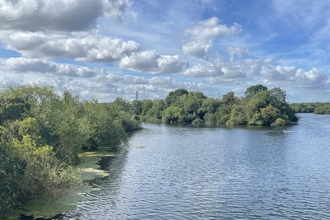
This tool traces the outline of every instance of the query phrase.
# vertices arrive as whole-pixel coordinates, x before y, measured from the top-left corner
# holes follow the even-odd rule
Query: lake
[[[111,174],[106,177],[94,180],[91,184],[98,189],[84,195],[84,200],[78,204],[75,210],[58,216],[53,219],[277,219],[330,219],[330,115],[300,114],[301,118],[299,124],[286,127],[233,127],[201,128],[181,126],[150,124],[142,124],[143,129],[135,132],[121,153],[116,157],[104,157],[100,163],[102,169],[107,171]],[[284,132],[288,130],[293,132]]]

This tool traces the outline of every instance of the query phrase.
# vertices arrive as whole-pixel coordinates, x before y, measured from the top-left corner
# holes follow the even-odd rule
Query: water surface
[[[110,175],[92,182],[93,186],[100,189],[85,195],[85,200],[79,203],[76,210],[57,216],[56,219],[330,219],[330,119],[329,115],[302,114],[299,124],[294,126],[277,128],[244,127],[226,128],[201,128],[148,124],[143,124],[144,129],[134,133],[125,149],[118,157],[110,158],[105,158],[101,161],[102,169],[108,171]],[[284,129],[290,130],[294,132],[283,132]]]

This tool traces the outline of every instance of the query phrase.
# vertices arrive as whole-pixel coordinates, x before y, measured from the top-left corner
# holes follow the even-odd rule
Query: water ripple
[[[324,135],[323,129],[330,124],[330,116],[317,121],[313,115],[305,115],[298,126],[294,126],[290,128],[294,133],[286,134],[277,129],[211,128],[195,128],[145,124],[146,129],[136,132],[131,138],[127,150],[121,156],[103,161],[102,167],[109,171],[110,176],[94,181],[95,187],[100,189],[88,193],[85,200],[78,205],[75,211],[63,214],[56,219],[277,219],[330,219],[330,156],[329,135]],[[314,126],[308,126],[312,120]]]

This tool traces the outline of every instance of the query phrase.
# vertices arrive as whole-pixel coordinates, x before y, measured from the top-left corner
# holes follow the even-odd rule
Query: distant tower
[[[136,100],[138,100],[138,91],[136,91]]]

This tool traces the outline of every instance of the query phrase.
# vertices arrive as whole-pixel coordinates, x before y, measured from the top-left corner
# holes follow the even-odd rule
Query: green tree
[[[247,104],[246,111],[248,122],[248,124],[253,125],[262,125],[264,122],[260,111],[261,111],[262,108],[266,108],[270,103],[270,95],[268,90],[263,90],[254,95],[254,97],[250,99],[249,100]]]
[[[165,99],[165,103],[166,107],[168,107],[175,103],[179,98],[180,97],[185,94],[188,94],[188,91],[186,89],[180,88],[182,89],[178,89],[169,93],[167,97]]]
[[[142,113],[142,108],[143,102],[140,100],[134,100],[132,103],[132,109],[134,114],[137,115],[141,115]]]
[[[165,123],[172,123],[179,122],[182,117],[183,110],[180,108],[175,106],[171,106],[169,107],[168,107],[164,110],[162,120]]]
[[[330,114],[330,104],[325,104],[327,105],[323,105],[315,108],[313,112],[315,114]]]
[[[1,141],[0,144],[0,203],[0,218],[7,214],[11,212],[13,208],[19,205],[18,196],[19,198],[19,183],[23,177],[25,168],[26,166],[26,162],[21,160],[13,155],[13,154],[10,150],[10,146],[8,142]]]
[[[228,121],[226,121],[226,125],[245,125],[246,123],[246,117],[244,113],[244,108],[243,110],[242,106],[241,106],[234,104],[232,108],[230,113],[230,117]]]
[[[262,118],[263,118],[263,125],[270,125],[276,121],[276,119],[280,118],[281,116],[281,114],[279,110],[271,105],[269,105],[265,108],[263,108],[260,110]]]
[[[237,96],[236,98],[233,91],[231,91],[226,94],[224,95],[223,96],[221,100],[221,105],[224,106],[230,106],[230,107],[234,105],[235,104],[237,104]]]
[[[8,97],[1,97],[0,100],[0,125],[2,125],[5,121],[12,120],[21,119],[28,115],[29,115],[30,108],[30,104],[28,103],[26,99],[18,97],[12,97],[14,98]]]
[[[258,93],[262,91],[267,91],[268,89],[267,87],[261,84],[259,84],[257,85],[251,86],[247,88],[244,94],[245,94],[245,98],[247,99],[251,99],[252,98]]]
[[[162,114],[165,107],[165,102],[162,100],[154,100],[152,106],[148,111],[146,115],[148,121],[156,122],[160,122],[162,118]]]
[[[151,108],[152,108],[153,104],[152,100],[144,100],[142,106],[142,114],[144,117]]]

